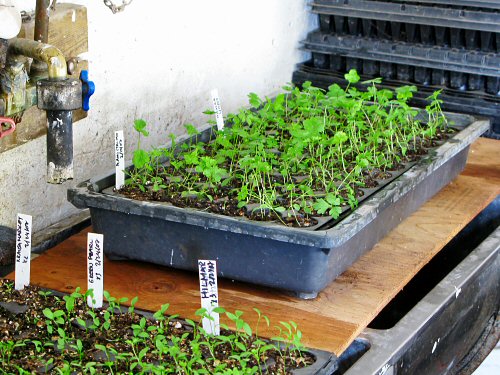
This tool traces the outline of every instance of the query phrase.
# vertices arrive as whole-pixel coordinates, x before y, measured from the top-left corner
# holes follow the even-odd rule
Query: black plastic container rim
[[[100,177],[91,179],[80,184],[76,188],[68,189],[68,199],[75,207],[84,208],[109,210],[138,215],[213,229],[302,245],[329,249],[338,247],[345,243],[363,228],[374,220],[385,204],[396,201],[447,161],[470,145],[477,138],[489,129],[489,121],[485,119],[479,119],[473,116],[448,113],[467,125],[452,138],[434,150],[432,154],[421,159],[409,170],[369,198],[343,220],[333,227],[325,230],[310,231],[299,228],[289,227],[275,223],[254,221],[244,218],[226,216],[202,211],[190,208],[180,208],[163,202],[139,201],[122,196],[101,193],[102,190],[114,185],[114,171]],[[178,145],[189,138],[178,139]],[[204,130],[203,133],[213,131],[211,127]]]

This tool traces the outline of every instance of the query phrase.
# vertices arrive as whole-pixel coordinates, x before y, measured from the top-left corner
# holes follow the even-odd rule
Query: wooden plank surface
[[[500,141],[480,139],[473,145],[468,164],[465,171],[451,183],[396,228],[313,300],[308,301],[300,300],[274,290],[226,280],[220,280],[220,304],[230,310],[239,309],[245,311],[244,317],[254,327],[257,315],[251,311],[253,306],[259,308],[276,324],[280,321],[294,320],[303,332],[303,342],[308,346],[340,354],[383,308],[431,258],[475,216],[500,193]],[[171,303],[170,312],[193,318],[193,313],[199,306],[198,280],[196,274],[143,263],[124,261],[105,261],[105,287],[113,296],[139,297],[138,307],[155,311],[163,303]],[[85,255],[86,235],[86,230],[74,236],[35,259],[31,265],[32,283],[61,291],[71,291],[77,286],[86,287]],[[262,326],[260,332],[267,336],[276,333],[275,329],[265,331]]]
[[[471,145],[470,151],[466,167],[462,174],[462,175],[484,179],[490,182],[500,184],[500,141],[491,139],[482,138]]]

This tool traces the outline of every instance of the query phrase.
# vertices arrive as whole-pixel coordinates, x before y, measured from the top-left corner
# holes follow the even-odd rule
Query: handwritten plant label
[[[116,176],[115,181],[115,186],[117,190],[122,188],[125,183],[125,176],[124,171],[125,167],[124,146],[124,137],[123,130],[115,131],[115,166],[116,170],[115,175]]]
[[[213,320],[204,317],[202,320],[203,329],[209,334],[220,335],[219,314],[211,311],[218,306],[219,299],[218,296],[217,279],[216,260],[198,260],[199,274],[200,285],[201,307],[206,309],[208,314]]]
[[[221,104],[217,89],[212,89],[211,94],[213,105],[214,111],[215,113],[217,126],[218,130],[223,130],[224,126],[224,122],[223,115],[221,107]]]
[[[15,269],[15,290],[21,290],[30,284],[30,267],[31,255],[32,233],[32,216],[23,214],[18,214],[17,217],[16,240]]]
[[[88,306],[94,308],[101,308],[103,301],[103,247],[103,234],[88,233],[87,244],[87,273],[88,289],[93,291],[93,296],[87,296],[87,302]]]

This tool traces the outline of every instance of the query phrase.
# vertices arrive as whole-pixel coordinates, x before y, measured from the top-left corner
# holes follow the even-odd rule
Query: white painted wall
[[[131,131],[134,118],[144,118],[150,125],[151,135],[143,145],[150,146],[165,143],[169,132],[183,133],[182,124],[189,122],[199,126],[204,125],[207,117],[201,112],[210,107],[209,97],[211,88],[218,88],[224,113],[233,111],[246,103],[246,96],[250,91],[269,96],[291,79],[295,64],[306,59],[306,55],[298,49],[299,42],[314,25],[316,18],[308,13],[307,0],[194,0],[190,1],[134,0],[123,13],[113,15],[102,1],[73,1],[87,6],[89,18],[89,47],[90,75],[96,86],[88,118],[74,124],[74,154],[75,180],[61,185],[45,184],[46,158],[45,136],[0,155],[0,224],[14,226],[16,213],[20,212],[33,215],[35,232],[78,211],[66,199],[66,190],[79,182],[113,168],[113,135],[115,130],[124,129],[127,141],[127,152],[131,154],[137,136]],[[21,0],[16,3],[22,9],[34,9],[35,0]]]

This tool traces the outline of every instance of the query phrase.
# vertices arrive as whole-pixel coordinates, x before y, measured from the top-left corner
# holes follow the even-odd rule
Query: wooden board
[[[256,322],[256,314],[252,312],[252,307],[258,308],[268,316],[275,325],[282,320],[292,320],[299,324],[305,345],[341,354],[352,341],[427,262],[476,215],[500,193],[500,141],[480,139],[473,145],[469,163],[464,173],[457,178],[389,234],[313,300],[307,301],[297,299],[273,290],[220,279],[220,304],[230,310],[239,309],[245,311],[244,317],[254,327]],[[105,261],[105,287],[112,295],[131,298],[137,295],[139,299],[138,307],[155,311],[164,303],[171,303],[170,312],[193,318],[193,313],[199,306],[198,279],[196,274],[138,262],[120,261]],[[61,291],[71,291],[78,286],[86,287],[85,251],[86,235],[86,231],[74,236],[35,259],[31,265],[32,283]],[[266,330],[260,327],[260,332],[268,336],[276,333],[276,329]]]
[[[462,173],[462,175],[484,179],[490,182],[500,184],[500,140],[481,138],[473,144],[471,146],[467,164],[465,169]]]

